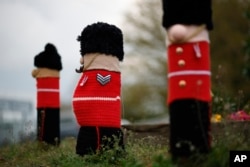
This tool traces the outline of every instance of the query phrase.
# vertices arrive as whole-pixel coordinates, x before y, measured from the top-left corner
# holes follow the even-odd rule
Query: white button
[[[183,53],[183,49],[181,47],[177,47],[176,49],[176,53],[179,54]]]
[[[186,85],[186,81],[184,80],[180,80],[179,83],[180,88],[181,87],[185,87]]]

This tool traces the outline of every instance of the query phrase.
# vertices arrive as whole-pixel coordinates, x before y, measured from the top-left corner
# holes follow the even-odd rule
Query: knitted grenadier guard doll
[[[121,74],[119,64],[123,59],[124,55],[123,46],[123,36],[121,30],[115,26],[100,22],[97,22],[84,28],[78,39],[80,43],[80,50],[81,56],[80,63],[83,65],[77,71],[78,73],[82,73],[74,92],[72,104],[76,119],[80,127],[77,139],[76,152],[79,155],[91,154],[108,148],[115,148],[115,143],[122,149],[124,148],[123,141],[123,134],[121,128]]]
[[[170,114],[170,151],[173,157],[174,158],[183,157],[187,157],[195,153],[205,153],[209,151],[211,139],[210,136],[210,122],[211,96],[210,92],[211,88],[210,78],[211,74],[210,69],[210,51],[209,30],[213,29],[212,18],[211,0],[194,0],[190,1],[186,0],[163,0],[163,25],[167,32],[167,40],[168,81],[168,97],[167,102]]]
[[[57,50],[53,44],[47,43],[44,51],[35,56],[34,60],[34,64],[37,68],[32,71],[32,77],[36,78],[37,84],[36,83],[37,89],[37,136],[38,140],[54,145],[59,145],[60,141],[60,99],[59,80],[60,76],[59,73],[62,69],[61,58],[57,51]]]

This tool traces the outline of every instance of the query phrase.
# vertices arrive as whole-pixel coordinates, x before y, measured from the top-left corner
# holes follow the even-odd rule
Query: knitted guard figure
[[[194,0],[190,1],[184,0],[163,0],[163,25],[167,32],[167,37],[168,43],[167,47],[168,63],[168,97],[167,102],[170,114],[170,151],[173,157],[174,158],[183,157],[187,157],[194,153],[205,153],[209,151],[211,139],[210,136],[210,126],[211,96],[210,92],[211,88],[210,78],[211,74],[210,69],[210,51],[209,30],[213,29],[212,18],[211,0]]]
[[[97,150],[104,150],[101,148],[114,148],[116,143],[119,147],[118,148],[124,148],[123,141],[123,134],[121,130],[121,76],[119,64],[123,59],[124,55],[123,46],[123,36],[121,30],[115,26],[106,23],[98,22],[84,28],[81,34],[78,38],[81,47],[80,52],[82,56],[80,62],[82,65],[79,70],[75,70],[79,73],[82,73],[78,83],[77,83],[73,97],[72,103],[76,119],[80,127],[77,139],[76,152],[77,154],[82,156],[86,154],[96,153]]]
[[[59,75],[59,71],[62,70],[61,58],[56,49],[54,45],[49,43],[45,45],[45,50],[37,55],[34,59],[34,64],[37,68],[32,71],[32,77],[36,78],[37,84],[36,83],[37,89],[37,137],[39,141],[43,141],[49,144],[55,145],[59,145],[60,141],[60,99],[59,80],[60,76]]]

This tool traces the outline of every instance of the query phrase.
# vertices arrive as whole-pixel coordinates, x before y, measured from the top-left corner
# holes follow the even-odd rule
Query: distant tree
[[[250,79],[250,8],[248,5],[245,11],[245,15],[244,15],[247,20],[248,27],[248,31],[246,35],[246,39],[243,46],[243,50],[245,54],[244,57],[244,63],[245,61],[243,68],[243,75],[249,79]]]
[[[249,88],[250,82],[250,5],[249,0],[248,2],[245,6],[245,15],[244,15],[247,20],[248,30],[247,32],[245,41],[243,46],[243,50],[245,54],[244,55],[244,63],[245,61],[243,68],[243,77],[246,77],[246,82],[244,88],[246,96],[245,95],[243,106],[244,104],[245,109],[249,111],[250,109],[250,86]]]
[[[131,120],[135,120],[150,117],[164,113],[167,111],[166,104],[166,60],[165,37],[165,32],[161,25],[162,13],[161,0],[137,0],[134,6],[126,13],[124,23],[124,31],[125,43],[127,46],[126,54],[128,61],[124,66],[126,72],[123,73],[124,79],[123,95],[124,99],[124,117]],[[129,76],[135,79],[131,82],[127,82]]]

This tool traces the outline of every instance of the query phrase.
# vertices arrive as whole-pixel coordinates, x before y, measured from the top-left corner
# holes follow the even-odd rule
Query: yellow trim
[[[90,53],[92,54],[88,54],[84,55],[84,63],[88,65],[84,66],[84,71],[87,70],[100,69],[104,69],[106,70],[120,72],[120,66],[118,58],[112,55],[109,55],[97,53]]]
[[[35,78],[50,77],[60,77],[60,75],[59,71],[47,68],[36,68],[38,69],[34,69],[32,72],[32,76]]]
[[[168,37],[169,41],[172,43],[184,43],[196,36],[204,30],[206,26],[204,25],[206,24],[203,24],[200,26],[193,32],[188,36],[182,40],[177,42],[172,40],[169,36],[168,34]]]

